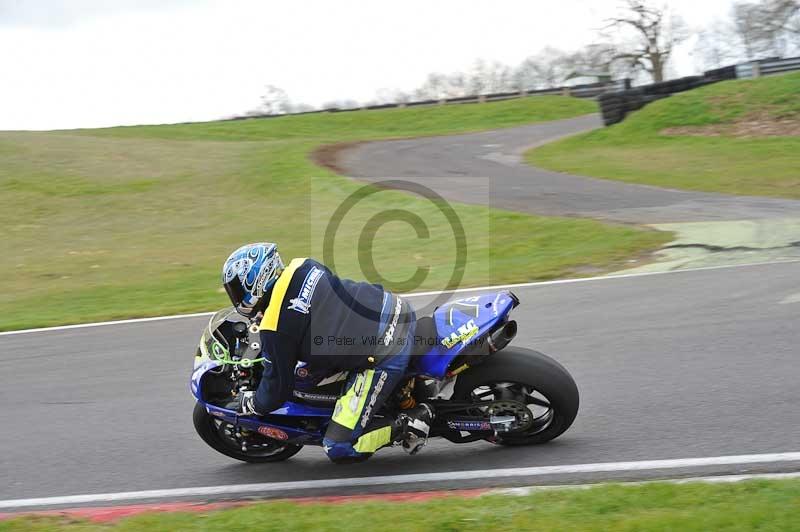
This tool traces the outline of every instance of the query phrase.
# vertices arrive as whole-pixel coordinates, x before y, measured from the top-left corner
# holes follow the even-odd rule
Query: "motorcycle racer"
[[[324,265],[312,259],[298,257],[285,266],[274,243],[254,243],[243,246],[232,253],[224,263],[222,274],[223,285],[237,312],[251,319],[260,318],[259,330],[261,355],[265,360],[262,377],[257,390],[241,392],[235,401],[239,414],[259,416],[273,411],[292,397],[297,361],[306,362],[305,370],[332,374],[342,371],[350,372],[343,393],[336,403],[331,421],[324,435],[323,446],[328,457],[336,463],[364,460],[379,449],[398,441],[413,455],[425,444],[433,416],[431,408],[424,403],[403,412],[395,419],[375,415],[405,376],[411,354],[415,329],[415,312],[407,302],[378,285],[340,278]]]

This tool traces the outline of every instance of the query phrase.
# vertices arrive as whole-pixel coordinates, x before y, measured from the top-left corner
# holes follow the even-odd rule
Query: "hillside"
[[[5,329],[207,310],[226,304],[219,283],[219,268],[229,252],[246,241],[271,240],[279,242],[284,256],[321,256],[321,238],[335,208],[362,185],[314,165],[308,157],[312,150],[325,143],[479,130],[576,116],[596,110],[592,102],[560,97],[534,97],[497,103],[385,110],[176,125],[126,127],[92,130],[0,133],[0,194],[3,249],[14,251],[0,256],[0,329]],[[456,204],[455,212],[464,221],[468,254],[462,285],[547,279],[609,269],[669,239],[665,234],[583,220],[536,217]],[[363,200],[344,220],[335,240],[337,272],[348,277],[363,278],[364,248],[358,238],[369,217],[388,208],[409,210],[427,223],[430,234],[419,237],[402,222],[390,222],[377,230],[373,254],[376,268],[395,290],[438,289],[450,278],[455,254],[453,231],[436,205],[408,194],[385,191]],[[418,268],[430,268],[422,285],[406,282]]]
[[[787,75],[723,82],[672,96],[653,103],[627,117],[623,122],[608,128],[577,136],[530,151],[527,158],[533,165],[564,172],[666,187],[749,195],[800,198],[800,72]]]

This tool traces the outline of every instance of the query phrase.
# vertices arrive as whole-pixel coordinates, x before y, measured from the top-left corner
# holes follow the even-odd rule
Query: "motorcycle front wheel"
[[[503,445],[525,445],[545,443],[559,436],[571,426],[577,414],[579,406],[579,393],[573,378],[563,366],[548,356],[533,350],[517,347],[509,347],[492,355],[481,364],[462,373],[457,378],[452,399],[473,401],[479,411],[490,411],[492,416],[514,417],[515,421],[508,432],[500,432],[490,440]]]
[[[193,420],[196,431],[203,441],[218,452],[235,459],[251,463],[266,463],[286,460],[301,450],[302,445],[284,443],[257,434],[251,433],[245,436],[237,435],[233,425],[219,418],[210,415],[200,403],[195,403],[193,415]],[[241,438],[247,437],[246,451],[242,451]]]

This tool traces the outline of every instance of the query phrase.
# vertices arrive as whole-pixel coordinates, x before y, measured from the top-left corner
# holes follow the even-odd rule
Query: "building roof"
[[[577,71],[573,71],[564,79],[567,80],[579,77],[588,77],[607,78],[611,79],[611,75],[609,72],[588,70],[579,70]]]

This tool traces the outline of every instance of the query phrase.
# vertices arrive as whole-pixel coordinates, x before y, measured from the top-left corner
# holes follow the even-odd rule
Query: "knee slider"
[[[362,455],[355,450],[351,442],[344,442],[331,440],[327,438],[323,438],[323,449],[330,460],[336,463],[350,463],[359,459]]]

